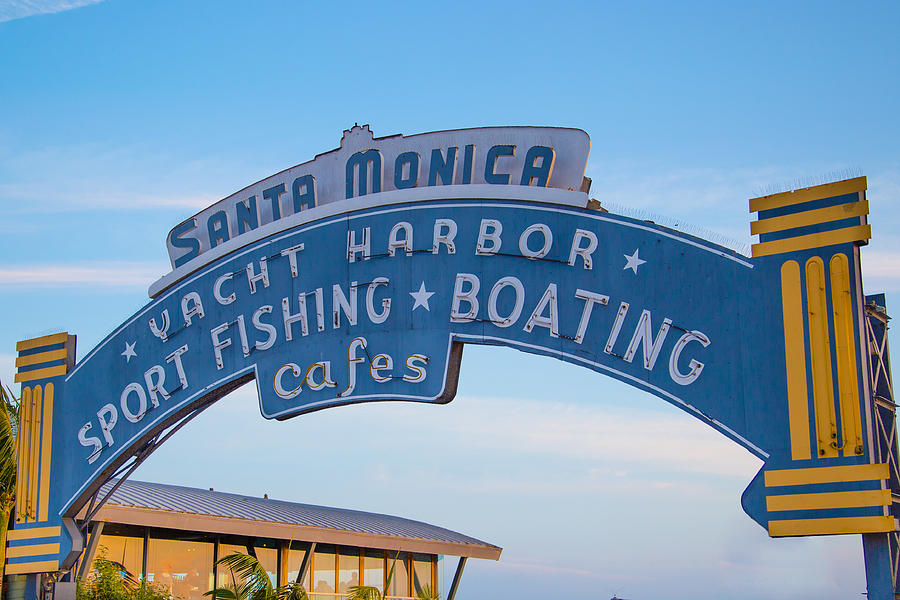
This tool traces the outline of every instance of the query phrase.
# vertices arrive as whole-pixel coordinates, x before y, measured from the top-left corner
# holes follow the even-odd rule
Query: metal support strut
[[[888,486],[891,492],[892,502],[888,509],[890,515],[897,519],[900,515],[900,468],[896,413],[890,368],[887,333],[889,317],[886,313],[884,295],[866,296],[865,319],[871,401],[871,420],[874,431],[874,462],[889,464]],[[862,534],[867,584],[867,599],[872,600],[894,600],[900,597],[900,532]]]
[[[450,589],[448,593],[447,600],[454,600],[461,578],[467,559],[465,556],[461,556],[458,563]]]
[[[198,407],[191,412],[183,416],[180,420],[161,431],[146,443],[136,450],[130,460],[118,468],[106,481],[119,478],[101,497],[102,486],[94,493],[86,509],[84,517],[78,525],[82,537],[86,539],[93,518],[124,481],[161,445],[191,420],[213,403],[209,402]],[[76,570],[76,578],[83,576],[86,568],[84,564]],[[75,557],[76,564],[80,557]],[[92,558],[89,551],[88,558]],[[90,543],[94,543],[93,537]]]

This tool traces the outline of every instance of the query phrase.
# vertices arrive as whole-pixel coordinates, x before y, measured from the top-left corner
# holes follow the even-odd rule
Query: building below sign
[[[383,590],[392,566],[395,571],[385,596],[394,599],[415,598],[426,586],[447,598],[449,589],[442,589],[444,561],[447,556],[498,559],[502,549],[462,534],[429,524],[395,516],[305,504],[155,483],[125,480],[95,517],[87,549],[77,570],[88,578],[95,558],[102,556],[121,565],[136,580],[165,586],[174,599],[202,600],[206,591],[231,584],[229,571],[215,565],[216,560],[236,552],[255,555],[276,586],[299,581],[314,600],[336,600],[347,595],[351,586],[366,585]]]

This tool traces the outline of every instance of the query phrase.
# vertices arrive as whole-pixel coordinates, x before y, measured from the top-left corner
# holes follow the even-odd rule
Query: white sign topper
[[[267,224],[315,207],[368,194],[419,187],[481,184],[520,185],[586,191],[590,183],[584,177],[590,142],[588,135],[580,129],[548,127],[500,127],[451,130],[407,136],[399,135],[375,138],[368,126],[356,126],[344,131],[340,148],[318,155],[315,159],[278,173],[243,189],[212,205],[173,228],[167,238],[167,247],[173,268],[180,267],[205,252]]]

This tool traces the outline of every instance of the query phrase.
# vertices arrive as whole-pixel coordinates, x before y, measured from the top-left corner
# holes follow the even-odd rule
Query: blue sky
[[[660,216],[744,245],[750,242],[747,198],[847,172],[867,175],[874,238],[863,251],[865,291],[900,293],[900,78],[900,6],[890,2],[705,3],[343,3],[0,0],[0,250],[4,259],[0,272],[0,381],[12,381],[15,340],[62,330],[78,334],[81,356],[147,300],[146,287],[168,270],[164,236],[175,223],[244,186],[337,146],[343,129],[368,122],[377,136],[486,125],[555,125],[583,128],[593,140],[587,175],[593,179],[592,197],[632,214]],[[466,348],[458,398],[448,406],[381,404],[325,411],[278,424],[259,417],[253,389],[241,389],[187,427],[140,468],[139,478],[406,515],[453,528],[506,548],[500,562],[470,562],[460,598],[574,596],[644,598],[833,598],[854,596],[865,589],[860,538],[772,540],[740,510],[739,496],[760,465],[747,452],[662,401],[572,366],[496,348]]]

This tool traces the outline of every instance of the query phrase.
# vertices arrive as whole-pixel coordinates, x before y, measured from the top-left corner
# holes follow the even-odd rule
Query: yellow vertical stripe
[[[44,391],[43,430],[41,434],[40,479],[38,510],[38,521],[47,521],[49,517],[50,472],[52,445],[52,424],[54,387],[52,383],[47,383]]]
[[[836,353],[839,399],[843,441],[843,455],[854,456],[862,453],[863,447],[855,349],[851,294],[850,289],[848,256],[839,252],[830,259],[830,267],[832,302],[836,343]]]
[[[814,403],[817,429],[818,457],[838,457],[837,442],[837,428],[833,392],[833,386],[824,267],[824,263],[820,257],[811,257],[806,264],[807,304]]]
[[[20,404],[20,415],[17,445],[17,477],[16,500],[16,521],[27,521],[26,507],[26,495],[28,475],[27,462],[30,439],[30,419],[32,395],[32,388],[28,387],[22,389]]]
[[[793,460],[802,460],[811,458],[805,346],[800,267],[798,262],[791,260],[782,264],[781,275],[785,348],[785,365],[786,369],[791,455]]]
[[[42,409],[42,389],[40,385],[34,387],[33,399],[30,453],[28,467],[30,471],[29,476],[28,501],[27,512],[31,520],[36,520],[36,512],[40,450],[41,413]]]
[[[16,521],[19,522],[20,508],[21,488],[23,473],[19,467],[22,463],[22,438],[21,434],[24,423],[24,406],[27,398],[30,393],[30,388],[23,386],[21,393],[18,418],[19,426],[18,436],[16,442],[16,463],[17,467],[16,474],[15,499],[14,513]]]

